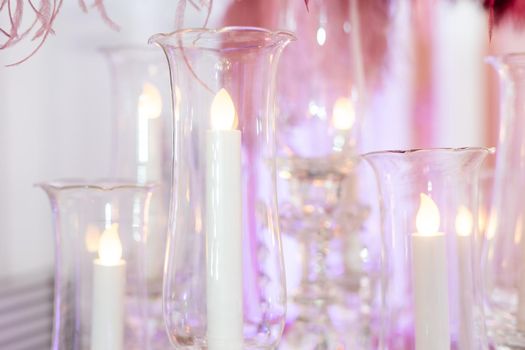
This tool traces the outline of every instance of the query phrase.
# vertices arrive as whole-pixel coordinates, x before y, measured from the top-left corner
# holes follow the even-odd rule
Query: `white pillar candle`
[[[417,233],[412,234],[413,279],[415,338],[416,350],[450,350],[449,316],[448,287],[446,245],[445,233],[439,232],[439,211],[436,205],[428,195],[420,194],[421,203],[416,218]]]
[[[100,237],[98,250],[99,258],[94,260],[93,273],[93,292],[92,307],[91,340],[91,350],[123,350],[124,330],[124,306],[126,262],[121,259],[122,253],[122,247],[118,234],[117,225],[111,225]]]
[[[241,132],[235,129],[236,125],[236,116],[234,104],[227,90],[221,89],[214,98],[211,109],[211,119],[212,129],[206,133],[206,220],[207,224],[206,235],[207,259],[207,326],[208,350],[243,350],[243,299],[242,266],[242,231],[241,186]]]
[[[474,305],[472,260],[473,248],[472,236],[473,222],[472,214],[468,208],[460,206],[457,213],[455,223],[455,227],[457,235],[457,243],[458,265],[459,272],[458,276],[459,310],[459,320],[460,324],[459,345],[458,349],[474,349],[474,321],[473,317],[474,313],[473,306]]]

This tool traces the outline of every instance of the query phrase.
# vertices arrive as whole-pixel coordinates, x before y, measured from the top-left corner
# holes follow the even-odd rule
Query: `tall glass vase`
[[[161,299],[163,266],[167,233],[171,179],[171,154],[172,125],[170,109],[171,99],[169,80],[169,73],[165,58],[159,50],[148,46],[119,46],[102,48],[102,52],[106,58],[109,65],[111,82],[111,101],[112,113],[110,174],[111,178],[119,178],[132,179],[138,183],[154,182],[158,185],[153,190],[148,218],[149,234],[146,252],[148,262],[147,280],[150,291],[156,298],[150,298],[152,310],[162,317]],[[166,336],[165,343],[169,343]]]
[[[281,51],[294,38],[291,34],[250,27],[227,27],[215,30],[197,29],[157,35],[149,40],[162,47],[168,59],[171,73],[175,131],[174,144],[174,187],[164,282],[164,314],[171,342],[179,349],[237,350],[246,349],[275,349],[283,331],[286,305],[285,282],[277,211],[275,157],[275,124],[274,107],[276,71]]]
[[[430,149],[376,152],[364,155],[364,159],[372,166],[378,182],[382,222],[382,248],[381,301],[382,309],[378,345],[379,349],[402,350],[488,350],[484,315],[478,243],[478,179],[481,165],[490,150],[482,148],[464,148],[460,149]]]
[[[500,84],[500,126],[491,207],[486,235],[487,242],[485,254],[487,274],[486,282],[488,298],[489,319],[488,323],[490,336],[497,346],[525,350],[525,227],[523,222],[525,213],[525,152],[525,54],[511,54],[500,57],[492,57],[488,59],[498,73]]]
[[[169,182],[171,169],[171,135],[170,104],[171,100],[168,70],[165,63],[165,57],[159,51],[147,46],[117,46],[100,49],[108,61],[111,83],[112,130],[111,137],[111,176],[120,178],[135,179],[139,182]]]
[[[367,309],[358,304],[345,305],[348,294],[352,294],[353,300],[359,300],[359,280],[369,278],[358,260],[362,245],[358,232],[366,216],[366,210],[357,200],[357,164],[356,149],[362,112],[364,88],[364,77],[359,36],[358,1],[316,0],[309,1],[307,13],[303,1],[283,0],[280,11],[280,26],[300,33],[297,43],[284,53],[278,79],[278,166],[284,192],[280,197],[283,232],[297,241],[302,249],[301,281],[291,300],[297,308],[297,315],[286,330],[284,348],[319,349],[331,349],[363,347],[358,340],[366,332],[357,324],[365,319],[358,311]],[[353,314],[357,322],[350,324],[338,324],[334,318],[342,313]],[[335,259],[342,262],[344,273],[338,274],[331,270],[329,261]],[[350,334],[349,329],[357,331]]]
[[[52,349],[57,350],[155,350],[166,349],[165,329],[161,315],[153,309],[157,293],[150,289],[147,281],[149,262],[146,254],[149,237],[148,217],[152,190],[152,185],[132,182],[88,182],[80,180],[49,182],[38,184],[48,195],[51,205],[55,234],[55,293]]]

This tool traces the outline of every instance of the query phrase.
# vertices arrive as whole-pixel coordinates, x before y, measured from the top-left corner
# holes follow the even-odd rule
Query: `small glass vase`
[[[162,318],[151,306],[147,278],[148,264],[146,249],[149,234],[147,220],[152,189],[151,185],[122,182],[92,182],[67,180],[36,184],[47,193],[51,204],[55,233],[55,293],[52,349],[59,350],[141,350],[165,349],[165,330]]]
[[[179,349],[239,350],[244,349],[274,349],[281,338],[285,318],[286,300],[284,272],[277,212],[275,157],[274,86],[277,65],[283,48],[294,38],[291,34],[250,27],[227,27],[215,30],[197,29],[156,35],[149,40],[162,47],[168,59],[171,73],[175,131],[174,144],[174,188],[164,283],[164,314],[171,342]]]
[[[490,150],[482,148],[465,148],[461,149],[429,149],[376,152],[364,155],[364,159],[372,166],[379,185],[382,223],[382,274],[381,279],[382,299],[382,310],[378,342],[380,349],[401,350],[487,350],[487,344],[482,291],[480,279],[480,260],[477,241],[479,237],[477,221],[478,209],[478,177],[481,165]]]
[[[500,126],[491,206],[486,235],[487,242],[485,251],[487,300],[489,337],[497,346],[516,349],[525,349],[525,227],[523,222],[525,211],[525,199],[523,195],[525,188],[525,102],[525,53],[520,53],[496,57],[491,57],[487,59],[497,71],[500,83]]]

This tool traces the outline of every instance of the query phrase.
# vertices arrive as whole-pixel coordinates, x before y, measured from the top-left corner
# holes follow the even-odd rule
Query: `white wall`
[[[96,52],[98,47],[125,44],[145,44],[151,34],[173,30],[177,0],[113,0],[107,2],[109,15],[122,27],[121,32],[114,32],[104,24],[95,9],[88,14],[83,13],[75,1],[65,1],[55,25],[56,36],[51,36],[40,52],[24,64],[11,68],[2,67],[23,56],[18,50],[0,52],[0,273],[0,277],[32,271],[51,269],[53,262],[53,241],[50,208],[45,194],[31,185],[39,181],[67,177],[81,177],[94,178],[107,175],[109,162],[110,114],[110,97],[108,68],[103,56]],[[193,16],[185,25],[196,26],[200,24],[201,17]],[[224,1],[216,1],[215,18],[221,14]]]

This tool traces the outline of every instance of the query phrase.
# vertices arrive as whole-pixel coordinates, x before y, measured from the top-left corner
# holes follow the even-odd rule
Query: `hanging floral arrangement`
[[[513,21],[519,25],[523,25],[525,22],[525,0],[483,0],[484,7],[489,11],[489,35],[492,36],[492,32],[494,25],[498,24],[504,20],[509,19]]]
[[[26,57],[10,65],[17,65],[27,60],[41,48],[50,35],[55,34],[53,26],[62,6],[63,0],[0,0],[0,51],[10,48],[23,41],[29,41],[35,44],[32,50]],[[510,18],[520,24],[525,24],[525,0],[481,0],[488,13],[491,35],[493,27],[505,19]],[[204,23],[206,27],[212,8],[213,0],[177,0],[175,27],[180,28],[183,24],[183,16],[187,5],[191,6],[199,11],[205,11],[206,17]],[[104,0],[93,0],[92,4],[87,4],[85,0],[78,0],[80,8],[85,12],[95,9],[108,26],[115,30],[119,29],[118,25],[112,21],[108,15],[104,6]],[[310,0],[304,0],[307,9]]]

